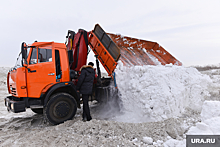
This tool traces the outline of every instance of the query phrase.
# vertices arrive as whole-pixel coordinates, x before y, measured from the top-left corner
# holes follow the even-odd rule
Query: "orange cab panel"
[[[69,64],[68,55],[66,49],[67,48],[59,48],[60,58],[62,75],[60,82],[66,82],[70,81],[70,77],[69,73],[70,71]]]
[[[43,89],[48,85],[55,83],[56,81],[55,63],[53,59],[54,59],[54,50],[52,49],[53,47],[51,42],[51,45],[49,45],[41,47],[41,46],[33,48],[31,51],[31,53],[28,58],[28,63],[27,70],[26,75],[27,73],[27,81],[28,97],[37,98],[39,98]]]
[[[14,69],[14,70],[10,72],[9,77],[9,86],[11,94],[16,97],[27,97],[26,82],[25,71],[25,67],[19,67],[21,68]]]

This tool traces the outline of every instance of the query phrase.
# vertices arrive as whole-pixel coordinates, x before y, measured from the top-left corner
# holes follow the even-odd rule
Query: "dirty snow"
[[[187,134],[220,134],[220,104],[219,99],[220,77],[220,69],[210,69],[202,71],[201,73],[192,67],[181,67],[173,65],[159,66],[148,66],[124,67],[119,64],[116,74],[118,90],[120,91],[120,109],[116,109],[115,104],[113,101],[104,105],[99,105],[94,102],[90,103],[93,120],[85,123],[81,121],[82,110],[78,109],[77,113],[74,119],[56,126],[52,126],[46,123],[42,115],[35,114],[30,110],[24,113],[8,113],[5,107],[3,98],[7,95],[6,80],[6,75],[8,68],[0,68],[0,93],[2,97],[0,100],[0,146],[77,146],[81,147],[94,146],[144,146],[157,147],[161,146],[168,147],[186,147],[185,139]]]

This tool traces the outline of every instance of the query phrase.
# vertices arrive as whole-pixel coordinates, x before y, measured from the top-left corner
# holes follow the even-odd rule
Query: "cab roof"
[[[54,47],[55,48],[66,49],[66,45],[63,43],[52,42],[54,41],[50,42],[35,42],[27,46],[44,46],[53,45]]]

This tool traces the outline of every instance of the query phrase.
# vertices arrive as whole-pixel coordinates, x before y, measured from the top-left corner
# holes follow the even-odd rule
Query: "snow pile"
[[[201,122],[196,123],[196,126],[194,126],[190,128],[187,134],[190,135],[219,135],[220,133],[220,124],[219,126],[220,118],[220,101],[205,101],[203,104],[202,108],[201,117]]]
[[[0,86],[2,86],[6,85],[7,80],[7,76],[8,70],[11,68],[7,67],[1,67],[0,70]]]
[[[210,119],[214,117],[220,117],[220,101],[206,101],[203,103],[201,115],[201,120],[204,121]]]
[[[153,144],[153,139],[150,137],[143,137],[142,141],[147,144],[149,145]]]
[[[170,139],[166,141],[163,145],[165,147],[186,147],[186,139],[180,140],[178,140],[170,138]]]
[[[117,68],[116,73],[117,86],[121,94],[121,100],[123,104],[124,110],[123,108],[124,115],[117,118],[117,120],[127,122],[137,122],[158,121],[183,115],[186,109],[190,109],[197,112],[201,112],[201,108],[204,101],[206,97],[209,97],[209,93],[207,90],[208,85],[213,81],[207,75],[203,75],[194,68],[187,68],[180,66],[171,65],[161,66],[160,65],[156,66],[147,65],[145,66],[140,66],[126,67],[120,62]]]

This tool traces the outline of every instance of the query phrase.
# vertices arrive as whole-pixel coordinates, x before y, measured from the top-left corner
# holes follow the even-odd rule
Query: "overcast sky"
[[[106,32],[120,34],[127,36],[158,42],[162,46],[175,57],[182,62],[184,66],[215,64],[220,63],[220,0],[138,0],[111,0],[107,1],[101,0],[0,0],[0,19],[1,23],[0,32],[0,66],[14,66],[17,57],[20,51],[21,43],[25,41],[28,45],[36,40],[41,41],[46,41],[65,42],[65,38],[66,34],[69,29],[76,31],[80,28],[90,31],[93,29],[96,23],[100,24]]]

